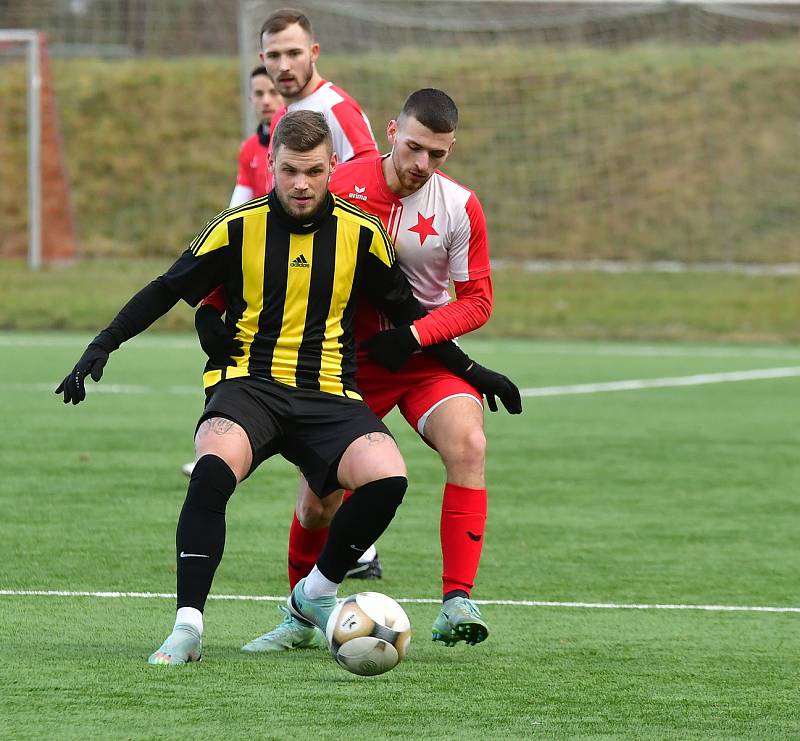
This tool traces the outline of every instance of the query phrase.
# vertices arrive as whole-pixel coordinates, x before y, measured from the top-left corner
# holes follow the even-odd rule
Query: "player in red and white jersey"
[[[474,645],[488,637],[488,627],[470,596],[480,560],[487,509],[482,395],[474,386],[415,349],[471,332],[489,320],[493,303],[485,219],[476,194],[438,171],[453,148],[458,115],[454,102],[440,90],[424,89],[410,95],[398,119],[390,122],[387,131],[392,153],[339,165],[330,180],[331,191],[379,217],[395,241],[398,262],[408,277],[415,295],[431,312],[410,327],[390,328],[389,322],[366,303],[359,305],[356,317],[356,339],[365,340],[359,352],[357,382],[365,401],[380,418],[397,406],[410,425],[441,455],[447,476],[442,505],[440,531],[443,560],[443,607],[433,626],[433,639],[451,646],[462,640]],[[307,488],[300,493],[290,533],[289,552],[290,583],[295,583],[310,570],[327,537],[327,525],[340,502],[335,495],[319,500]],[[320,641],[314,631],[288,616],[280,626],[242,647],[246,651],[277,651],[316,645]],[[452,302],[448,290],[452,278],[457,298]],[[488,395],[490,408],[496,410],[494,398]]]
[[[274,84],[263,65],[252,70],[250,77],[250,102],[259,121],[256,132],[242,143],[239,154],[236,184],[230,200],[230,207],[234,207],[253,199],[267,194],[268,153],[270,138],[270,128],[274,116],[283,105],[283,101]]]
[[[394,153],[339,165],[330,180],[331,191],[379,217],[395,243],[399,262],[420,302],[429,310],[441,309],[414,323],[423,345],[452,339],[482,326],[490,317],[492,306],[492,290],[487,234],[484,213],[476,194],[436,169],[428,177],[404,172],[408,185],[402,184],[396,174],[398,168],[403,169],[399,145]],[[377,313],[365,306],[358,313],[360,339],[364,340],[387,328]],[[390,140],[413,138],[427,128],[414,118],[407,117],[401,133],[397,121],[390,122],[388,129]],[[453,280],[457,299],[454,303],[448,289]],[[419,180],[424,180],[424,185],[413,191]]]
[[[272,131],[286,112],[298,110],[312,110],[323,114],[332,133],[334,149],[340,163],[378,153],[376,142],[368,119],[355,99],[342,89],[321,76],[316,67],[321,45],[315,41],[310,19],[300,11],[285,7],[271,14],[261,28],[262,51],[258,54],[286,104],[273,118]]]

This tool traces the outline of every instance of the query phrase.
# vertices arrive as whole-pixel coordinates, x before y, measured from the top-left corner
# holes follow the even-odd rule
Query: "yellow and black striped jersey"
[[[408,282],[395,261],[394,247],[378,218],[333,195],[311,222],[301,223],[287,215],[274,193],[228,210],[213,219],[161,279],[192,306],[222,283],[227,301],[226,323],[241,345],[242,355],[229,358],[226,365],[209,360],[203,377],[206,389],[224,379],[250,376],[270,379],[295,387],[360,398],[355,383],[354,315],[359,294],[364,294],[397,323],[407,323],[426,313],[412,295]]]

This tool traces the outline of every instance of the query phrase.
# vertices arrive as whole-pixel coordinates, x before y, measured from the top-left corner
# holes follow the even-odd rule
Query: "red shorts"
[[[400,372],[393,373],[359,355],[356,382],[365,402],[380,419],[396,406],[410,425],[422,436],[425,423],[430,413],[445,400],[457,396],[469,396],[482,406],[482,397],[476,389],[464,380],[447,369],[434,359],[422,353],[416,353],[404,366]]]

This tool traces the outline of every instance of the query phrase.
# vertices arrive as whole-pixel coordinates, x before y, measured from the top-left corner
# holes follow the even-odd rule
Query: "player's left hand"
[[[84,381],[87,375],[91,375],[92,379],[97,383],[103,375],[103,370],[109,358],[109,352],[96,343],[91,343],[81,357],[73,369],[59,385],[55,391],[56,394],[63,394],[63,400],[65,404],[70,403],[76,405],[85,399],[86,393]]]
[[[213,364],[225,366],[230,364],[230,359],[235,356],[244,356],[242,344],[227,327],[220,314],[212,304],[204,304],[198,308],[195,314],[195,326],[202,348]]]
[[[463,374],[464,379],[474,386],[481,394],[485,395],[489,409],[495,413],[498,409],[496,398],[498,397],[509,414],[519,414],[523,411],[520,393],[518,387],[506,376],[473,362],[472,366]]]
[[[361,348],[366,350],[370,360],[383,366],[393,372],[397,372],[407,361],[413,353],[420,349],[420,345],[413,335],[410,326],[406,326],[382,331],[361,343]]]

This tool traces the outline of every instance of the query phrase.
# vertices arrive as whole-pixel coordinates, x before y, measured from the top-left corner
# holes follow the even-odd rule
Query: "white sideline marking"
[[[605,392],[702,385],[709,384],[795,377],[800,377],[800,367],[785,367],[718,373],[691,375],[691,376],[625,380],[612,382],[543,387],[520,389],[522,397],[538,397],[596,393]]]
[[[557,386],[524,388],[519,391],[523,397],[539,397],[599,393],[605,392],[702,385],[707,384],[800,377],[800,366],[763,369],[647,379],[636,379],[610,382]],[[162,393],[177,395],[197,395],[201,393],[199,386],[171,386],[161,389],[140,385],[101,384],[86,383],[87,394],[95,393],[116,394],[139,394]],[[3,388],[13,391],[54,391],[55,385],[45,383],[8,383]]]
[[[545,355],[618,356],[644,357],[747,358],[799,358],[800,354],[795,346],[755,347],[739,347],[646,345],[633,342],[629,344],[607,344],[588,341],[584,343],[565,344],[533,339],[522,348],[525,352]],[[43,336],[22,335],[15,333],[0,333],[0,347],[43,348],[72,348],[79,352],[91,339],[91,335]],[[171,337],[152,335],[148,336],[138,336],[126,344],[126,353],[133,349],[183,350],[195,349],[199,359],[203,357],[196,337]],[[503,352],[517,353],[516,347],[524,344],[519,340],[512,340],[515,346]],[[482,340],[476,340],[475,350],[479,349]]]
[[[660,604],[595,603],[571,601],[503,600],[473,600],[478,604],[485,605],[590,609],[670,610],[690,610],[726,612],[800,613],[800,607],[724,605]],[[171,593],[95,591],[23,590],[9,590],[1,589],[0,596],[90,597],[115,599],[130,598],[157,599],[175,599],[177,594]],[[253,595],[226,595],[210,594],[208,599],[221,601],[274,602],[284,602],[287,596]],[[397,598],[397,602],[419,604],[439,604],[442,600],[430,598]]]

